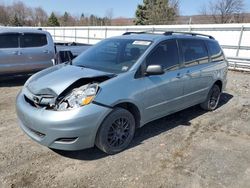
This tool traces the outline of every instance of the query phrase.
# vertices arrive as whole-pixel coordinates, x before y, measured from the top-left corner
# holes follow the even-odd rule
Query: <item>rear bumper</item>
[[[79,108],[74,110],[66,111],[56,111],[41,109],[34,107],[25,101],[24,97],[22,93],[17,96],[16,103],[16,110],[20,125],[23,131],[30,137],[37,142],[45,146],[56,149],[67,150],[76,150],[88,148],[94,146],[96,133],[104,118],[110,113],[112,109],[94,104],[90,104],[84,107]]]

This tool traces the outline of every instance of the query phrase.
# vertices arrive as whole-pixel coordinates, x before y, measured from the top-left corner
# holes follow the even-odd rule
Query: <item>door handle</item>
[[[49,52],[49,50],[45,50],[42,52],[48,54]]]
[[[192,75],[189,70],[186,72],[186,74],[187,76],[192,77]]]
[[[15,55],[20,55],[23,54],[19,51],[13,51],[12,54]]]
[[[177,78],[179,79],[184,76],[181,75],[181,73],[177,73],[176,79]]]

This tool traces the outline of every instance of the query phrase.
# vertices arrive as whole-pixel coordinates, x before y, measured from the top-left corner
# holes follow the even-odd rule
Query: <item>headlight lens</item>
[[[69,94],[60,101],[57,107],[57,110],[68,110],[78,108],[82,106],[89,105],[87,104],[91,103],[96,95],[98,88],[98,84],[96,83],[92,84],[88,84],[72,90]]]

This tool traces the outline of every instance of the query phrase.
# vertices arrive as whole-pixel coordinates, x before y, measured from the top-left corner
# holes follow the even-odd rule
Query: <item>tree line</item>
[[[64,14],[60,14],[53,12],[49,16],[44,9],[40,7],[33,8],[26,6],[22,1],[14,1],[13,5],[6,6],[0,4],[0,25],[9,26],[98,26],[121,25],[133,24],[138,25],[155,25],[178,24],[180,25],[185,16],[180,16],[179,6],[180,7],[179,0],[143,0],[143,2],[137,6],[133,22],[129,21],[132,19],[121,18],[113,19],[113,9],[107,10],[107,11],[104,17],[99,17],[93,14],[87,16],[83,13],[79,16],[72,15],[68,12],[64,12]],[[197,23],[241,23],[250,18],[246,19],[245,18],[247,14],[244,13],[244,7],[245,5],[244,0],[220,0],[214,1],[210,0],[201,7],[199,11],[200,15],[195,16],[193,20]],[[192,23],[191,18],[189,23]]]
[[[33,8],[29,7],[24,3],[20,1],[15,1],[12,5],[6,6],[0,3],[0,25],[7,26],[100,26],[104,26],[111,25],[111,22],[113,14],[113,9],[107,10],[105,17],[99,17],[93,14],[89,15],[85,15],[83,12],[80,16],[71,15],[69,12],[65,12],[63,15],[53,12],[49,16],[43,8],[39,7]]]

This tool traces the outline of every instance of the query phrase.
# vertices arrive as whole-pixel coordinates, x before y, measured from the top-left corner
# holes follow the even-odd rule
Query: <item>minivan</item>
[[[135,130],[149,122],[192,106],[199,104],[203,109],[211,111],[216,109],[222,92],[226,85],[228,63],[218,42],[211,36],[193,33],[167,32],[162,33],[140,32],[128,32],[123,35],[106,39],[93,46],[72,61],[49,68],[35,74],[29,78],[18,95],[16,101],[17,114],[20,121],[20,126],[27,135],[37,142],[50,148],[62,150],[78,150],[95,146],[109,154],[114,154],[120,152],[129,146],[134,136]]]

